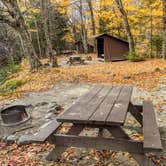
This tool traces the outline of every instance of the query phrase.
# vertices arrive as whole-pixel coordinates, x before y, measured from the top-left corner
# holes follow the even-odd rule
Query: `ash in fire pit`
[[[18,125],[27,121],[30,119],[30,115],[29,114],[26,110],[25,106],[21,105],[17,105],[15,106],[9,107],[1,111],[1,115],[2,125],[5,126],[13,126]]]

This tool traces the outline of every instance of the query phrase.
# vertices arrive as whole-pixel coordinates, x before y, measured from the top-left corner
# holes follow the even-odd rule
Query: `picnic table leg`
[[[146,154],[143,154],[131,153],[133,157],[137,162],[140,166],[156,166],[153,161],[146,156]],[[110,126],[112,127],[107,127],[107,131],[108,129],[110,133],[116,138],[130,139],[130,138],[124,131],[120,126]]]
[[[68,147],[64,146],[56,146],[48,155],[46,158],[47,160],[52,161],[57,161],[59,160],[62,153],[65,152]],[[81,125],[73,125],[69,130],[67,133],[67,134],[71,135],[69,134],[74,135],[79,135],[83,129],[85,127]],[[55,141],[54,144],[56,145]]]
[[[98,137],[102,137],[103,135],[103,128],[99,128]]]

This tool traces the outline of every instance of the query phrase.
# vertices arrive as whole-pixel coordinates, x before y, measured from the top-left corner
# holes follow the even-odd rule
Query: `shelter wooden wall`
[[[104,58],[106,62],[113,61],[121,60],[125,60],[126,58],[126,56],[129,50],[129,46],[128,42],[122,40],[112,36],[108,34],[102,34],[95,37],[95,38],[97,41],[97,49],[98,57],[100,58]]]
[[[112,60],[110,61],[115,60],[123,60],[127,58],[125,57],[127,54],[129,50],[129,46],[128,43],[126,43],[122,41],[118,40],[114,40],[116,39],[106,37],[104,41],[106,43],[104,44],[105,46],[104,50],[105,48],[106,57],[109,61]]]

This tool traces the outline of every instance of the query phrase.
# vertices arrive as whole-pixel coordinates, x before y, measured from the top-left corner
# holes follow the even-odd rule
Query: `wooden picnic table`
[[[76,64],[84,64],[84,60],[85,61],[81,56],[75,56],[77,55],[73,56],[70,56],[68,62],[67,60],[67,64],[73,65]]]
[[[155,166],[154,162],[146,155],[150,152],[161,151],[162,147],[160,138],[160,134],[157,126],[155,114],[152,103],[148,101],[144,101],[142,106],[133,105],[131,102],[132,88],[131,86],[106,86],[103,85],[95,87],[82,97],[69,108],[57,117],[56,128],[57,129],[64,123],[68,122],[73,124],[67,134],[53,134],[53,137],[51,137],[50,142],[54,143],[56,147],[50,154],[51,157],[56,158],[68,147],[78,147],[91,148],[111,150],[116,150],[123,151],[131,153],[140,166]],[[122,128],[126,120],[126,116],[129,111],[132,115],[138,122],[143,130],[144,141],[140,141],[132,140],[128,134]],[[80,136],[79,135],[85,127],[95,128],[99,128],[98,137]],[[114,138],[105,138],[103,135],[103,129],[107,129],[111,134]]]

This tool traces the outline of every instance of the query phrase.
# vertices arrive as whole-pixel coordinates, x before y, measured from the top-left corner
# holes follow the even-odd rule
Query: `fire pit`
[[[11,126],[18,125],[27,121],[30,119],[30,115],[29,114],[26,110],[25,106],[21,105],[15,105],[17,106],[12,106],[5,109],[1,111],[1,117],[2,123],[0,123],[4,126]]]

